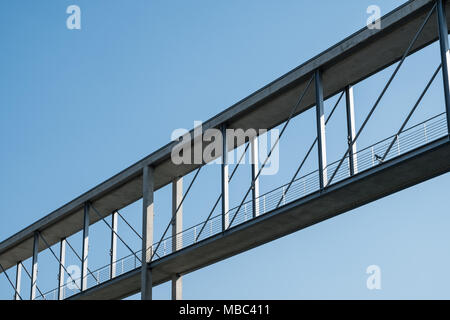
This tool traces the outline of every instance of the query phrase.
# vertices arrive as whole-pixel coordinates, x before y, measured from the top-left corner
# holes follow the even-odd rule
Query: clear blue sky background
[[[406,1],[372,0],[322,1],[288,0],[209,1],[203,0],[175,1],[10,0],[0,2],[0,38],[2,42],[0,57],[0,242],[169,142],[172,131],[178,128],[192,128],[194,120],[206,120],[364,26],[368,17],[366,10],[369,5],[378,4],[384,14]],[[188,275],[184,277],[183,296],[187,299],[329,299],[450,298],[450,232],[448,185],[450,178],[447,174]],[[360,146],[366,146],[395,132],[439,62],[439,48],[434,44],[408,60],[361,139]],[[288,181],[315,135],[314,113],[309,111],[293,122],[280,146],[282,170],[275,177],[263,177],[263,192]],[[210,166],[194,188],[184,208],[185,226],[204,221],[219,191],[218,166]],[[357,126],[361,123],[393,69],[389,68],[355,87]],[[345,135],[344,110],[341,106],[328,129],[329,161],[337,160],[344,153]],[[95,269],[108,263],[108,231],[103,224],[92,226],[90,268]],[[439,76],[412,122],[416,122],[443,111],[442,84]],[[56,287],[57,265],[48,251],[40,256],[39,285],[44,292]],[[166,226],[170,212],[170,186],[156,193],[156,240]],[[382,290],[372,292],[366,288],[366,267],[373,264],[380,265],[382,273]],[[234,181],[231,198],[232,205],[238,202],[249,182],[249,167],[244,166]],[[80,5],[82,13],[82,30],[66,29],[66,7],[72,4]],[[122,211],[133,225],[140,231],[141,206],[139,202]],[[135,249],[139,249],[139,240],[121,223],[119,231]],[[9,299],[13,293],[4,276],[0,274],[0,299]],[[156,299],[170,299],[170,286],[166,284],[154,289]],[[79,251],[81,246],[79,234],[69,240]],[[314,153],[308,169],[313,169],[316,161]],[[119,256],[130,254],[121,245]],[[68,263],[78,263],[73,255],[68,257]],[[325,104],[329,113],[334,98]]]

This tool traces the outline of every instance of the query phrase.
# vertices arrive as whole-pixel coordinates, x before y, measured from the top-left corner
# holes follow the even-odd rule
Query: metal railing
[[[442,113],[406,129],[399,134],[391,136],[359,151],[355,154],[357,159],[356,172],[360,173],[438,139],[448,135],[446,114]],[[259,215],[267,213],[277,208],[278,203],[281,199],[281,206],[309,195],[319,190],[319,172],[316,170],[294,180],[287,193],[286,191],[288,183],[259,196],[256,200],[259,206]],[[209,219],[182,231],[174,236],[169,236],[154,244],[153,248],[158,247],[156,254],[157,260],[174,252],[173,248],[182,249],[222,232],[222,222],[221,214],[217,214]],[[141,250],[116,261],[116,277],[140,267],[142,263],[135,257],[141,255]],[[90,288],[110,280],[110,265],[108,264],[87,275],[87,287]],[[233,222],[233,226],[239,225],[253,218],[252,207],[252,200],[245,202]],[[349,160],[348,155],[345,160],[347,165],[340,167],[333,180],[333,184],[350,177]],[[77,285],[68,281],[62,288],[64,299],[80,292]],[[37,299],[54,300],[58,299],[58,287],[37,297]],[[326,166],[328,178],[338,165],[339,160]],[[394,139],[395,143],[383,161],[380,160]],[[238,207],[234,207],[228,211],[229,218],[234,215]],[[81,278],[74,281],[81,282]]]

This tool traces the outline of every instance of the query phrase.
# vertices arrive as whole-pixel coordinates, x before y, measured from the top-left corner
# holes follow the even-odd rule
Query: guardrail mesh
[[[361,150],[356,153],[357,173],[370,169],[382,163],[381,159],[394,138],[395,142],[383,162],[390,160],[428,143],[448,135],[446,115],[442,113],[411,127],[396,135],[387,138]],[[287,192],[288,183],[260,196],[256,199],[260,215],[275,210],[281,198],[281,206],[304,197],[319,190],[319,172],[316,170],[296,179]],[[169,236],[162,240],[154,257],[155,261],[177,250],[185,248],[222,232],[222,218],[219,214],[203,222],[184,230],[175,236]],[[141,266],[141,263],[133,253],[116,261],[116,276],[124,274]],[[87,274],[87,288],[93,287],[111,279],[110,274],[110,264]],[[250,200],[243,204],[233,222],[232,228],[253,218],[252,208],[253,204]],[[80,278],[73,281],[69,278],[62,288],[64,299],[80,292],[81,282]],[[350,177],[349,157],[345,158],[344,165],[340,167],[333,180],[333,184]],[[58,300],[58,287],[35,298],[39,300]],[[328,179],[338,167],[339,160],[326,166]],[[228,211],[229,222],[236,213],[238,207],[234,207]],[[141,250],[134,253],[141,258]],[[157,247],[158,243],[154,243],[153,248]]]

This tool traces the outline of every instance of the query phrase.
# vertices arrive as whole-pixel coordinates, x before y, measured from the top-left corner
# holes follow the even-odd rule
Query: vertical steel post
[[[111,216],[111,237],[110,258],[110,277],[111,279],[115,277],[116,275],[116,271],[117,249],[117,243],[118,221],[118,214],[117,212],[113,212]]]
[[[321,73],[318,69],[315,72],[315,81],[316,103],[316,118],[317,126],[318,148],[319,176],[320,182],[319,180],[320,189],[323,189],[327,184],[328,179],[326,165],[327,167],[326,146],[325,123],[324,109],[323,90]]]
[[[228,228],[229,220],[228,212],[229,210],[229,183],[228,160],[228,144],[226,130],[226,126],[227,125],[223,124],[221,129],[222,133],[222,147],[223,145],[222,152],[221,180],[222,200],[222,231],[224,231]]]
[[[348,145],[350,148],[350,145],[355,138],[356,133],[355,124],[354,103],[353,86],[347,86],[345,90],[346,96],[346,107],[347,123]],[[357,151],[356,142],[353,144],[349,153],[349,159],[350,175],[352,176],[358,172],[357,165]]]
[[[259,170],[258,149],[258,137],[256,136],[250,141],[251,147],[250,145],[251,151],[251,177],[254,182],[252,189],[252,203],[253,201],[252,212],[253,218],[259,216],[259,178],[260,177],[256,178]]]
[[[38,268],[38,260],[39,240],[39,232],[35,231],[34,235],[33,248],[32,264],[31,273],[31,283],[30,300],[34,300],[36,297],[37,282]]]
[[[154,212],[154,168],[150,166],[145,166],[143,169],[143,218],[142,229],[143,227],[142,236],[142,260],[141,279],[141,300],[152,300],[152,273],[149,267],[153,253],[153,234]]]
[[[16,265],[16,272],[15,287],[14,300],[21,300],[20,292],[21,290],[21,280],[22,270],[22,266],[21,262],[18,262]]]
[[[440,49],[442,64],[442,70],[445,100],[447,120],[447,125],[450,133],[450,96],[449,65],[450,55],[449,50],[448,29],[445,10],[443,0],[437,0],[437,6],[438,26],[440,45]]]
[[[82,255],[81,281],[81,291],[83,291],[87,289],[87,282],[88,264],[89,242],[89,232],[90,218],[89,213],[90,209],[90,205],[87,201],[84,206],[83,229]]]
[[[59,281],[58,290],[58,300],[63,300],[64,298],[64,283],[65,279],[64,274],[65,266],[66,246],[66,240],[64,237],[60,242],[60,251],[59,268],[58,283]]]
[[[182,205],[181,203],[183,195],[183,177],[174,180],[172,184],[172,248],[172,252],[177,251],[182,248],[182,241],[183,239],[180,233],[182,230],[182,217],[183,219]],[[172,278],[172,300],[182,300],[182,276],[178,275],[174,275]],[[196,237],[194,234],[194,239]]]

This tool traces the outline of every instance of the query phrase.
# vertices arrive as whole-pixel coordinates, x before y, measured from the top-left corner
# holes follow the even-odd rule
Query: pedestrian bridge
[[[215,156],[222,158],[221,173],[217,180],[222,192],[216,199],[207,199],[215,205],[196,225],[183,227],[181,223],[182,206],[205,163],[175,165],[169,156],[177,142],[172,142],[2,242],[0,246],[0,271],[9,281],[14,299],[56,300],[61,299],[121,299],[140,292],[143,299],[150,299],[153,286],[172,281],[172,298],[181,299],[181,280],[183,275],[220,261],[445,173],[450,170],[449,112],[450,108],[448,19],[445,13],[450,8],[450,1],[411,0],[382,18],[380,30],[364,28],[209,120],[203,125],[203,129],[216,128],[224,132],[228,129],[272,129],[281,125],[280,135],[275,145],[282,140],[293,118],[302,116],[305,111],[315,108],[317,134],[314,141],[300,141],[311,146],[288,181],[279,181],[279,187],[260,195],[260,175],[271,155],[274,145],[266,158],[252,163],[252,176],[243,199],[230,208],[229,184],[239,166],[240,160],[229,175],[227,153],[241,146],[224,138],[221,152]],[[408,57],[428,47],[437,42],[441,59],[435,66],[430,61],[430,76],[424,76],[428,82],[421,92],[410,93],[418,97],[398,128],[392,128],[392,134],[371,145],[362,145],[358,139]],[[391,66],[393,71],[375,101],[367,102],[371,107],[362,124],[355,123],[353,91],[354,85]],[[133,251],[116,231],[119,210],[143,198],[142,231],[133,230],[142,240],[142,250]],[[111,263],[93,271],[88,266],[89,227],[96,222],[105,223],[111,231]],[[326,127],[338,105],[345,105],[348,146],[336,160],[327,164]],[[173,191],[172,216],[161,238],[153,239],[153,193],[170,183]],[[43,250],[50,250],[59,265],[59,278],[53,290],[42,292],[37,283],[38,257]],[[440,74],[442,78],[443,111],[411,125],[411,119],[418,108],[427,108],[423,99]],[[68,237],[78,232],[82,233],[81,276],[73,279],[65,267],[65,251]],[[192,129],[189,143],[194,149],[197,145],[203,150],[209,145],[202,140],[203,133]],[[256,158],[258,135],[242,141],[245,152]],[[31,281],[30,296],[26,298],[20,286],[23,269]],[[130,249],[130,255],[118,259],[116,253],[118,240]],[[304,164],[309,157],[317,157],[317,169],[306,172]],[[324,101],[337,96],[336,102],[325,120]],[[183,195],[183,177],[191,173],[195,174]],[[24,269],[22,262],[32,257],[31,270]],[[15,279],[8,274],[13,267],[17,270]],[[59,253],[51,248],[59,244]]]

